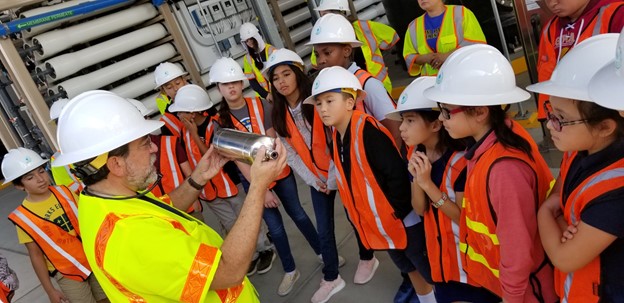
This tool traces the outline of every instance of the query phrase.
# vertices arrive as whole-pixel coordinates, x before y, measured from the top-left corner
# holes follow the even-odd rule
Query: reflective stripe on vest
[[[310,146],[307,145],[304,138],[296,124],[287,104],[285,105],[286,117],[286,124],[290,137],[285,139],[293,148],[299,157],[311,173],[325,183],[328,179],[328,173],[331,157],[324,126],[317,111],[313,109],[313,120],[310,129]],[[305,117],[301,117],[305,120]]]
[[[358,20],[356,23],[362,31],[363,37],[364,39],[359,40],[365,40],[365,46],[369,48],[370,52],[364,52],[364,56],[367,57],[367,70],[369,70],[373,76],[383,82],[388,76],[388,73],[383,58],[378,50],[379,43],[376,38],[374,34],[369,21]],[[379,65],[376,67],[374,69],[371,63],[369,67],[368,61],[371,61]]]
[[[395,211],[378,184],[368,163],[363,145],[363,133],[365,122],[370,122],[390,139],[392,138],[389,132],[372,117],[359,111],[354,111],[351,120],[351,125],[348,130],[351,134],[351,158],[358,162],[352,162],[350,174],[351,184],[345,179],[345,175],[337,145],[333,146],[333,156],[337,171],[336,175],[338,188],[341,199],[353,224],[361,238],[363,245],[368,249],[382,250],[387,249],[404,249],[407,244],[407,238],[402,220],[395,217]],[[337,143],[337,131],[334,129],[333,139]]]
[[[363,69],[357,69],[354,74],[357,78],[361,85],[363,90],[364,90],[365,83],[371,78],[373,77],[369,72]],[[360,111],[364,113],[370,114],[367,109],[365,101],[362,99],[360,100],[356,100],[356,102],[355,109]]]
[[[160,139],[164,141],[166,154],[168,160],[169,168],[171,172],[174,187],[177,188],[181,183],[181,173],[178,169],[178,165],[174,165],[177,163],[177,159],[174,158],[175,154],[174,149],[172,145],[175,141],[175,138],[167,137],[165,136]]]
[[[174,136],[180,136],[182,132],[181,128],[175,121],[172,114],[169,113],[165,113],[165,114],[161,116],[160,120],[164,122],[166,127],[172,132]],[[169,114],[170,115],[172,116],[170,118]]]
[[[577,224],[580,220],[580,214],[588,204],[607,192],[621,188],[624,183],[624,159],[621,158],[604,168],[592,174],[572,190],[564,204],[562,193],[560,200],[560,206],[563,210],[564,216],[568,224]],[[600,298],[600,285],[602,281],[600,256],[598,256],[581,268],[567,274],[557,269],[555,271],[555,280],[557,291],[563,302],[568,302],[573,303],[580,302],[587,303],[598,302]],[[565,183],[571,165],[578,154],[577,152],[568,152],[564,156],[561,166],[561,181]]]

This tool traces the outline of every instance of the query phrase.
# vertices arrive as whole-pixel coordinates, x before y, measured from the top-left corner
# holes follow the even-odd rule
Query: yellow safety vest
[[[145,197],[121,200],[102,198],[82,194],[80,198],[79,221],[85,254],[94,274],[111,302],[229,302],[252,303],[259,302],[256,290],[246,277],[240,285],[224,290],[209,290],[222,254],[219,248],[223,242],[222,238],[210,227],[148,193]]]
[[[399,41],[399,37],[393,28],[382,23],[366,20],[357,20],[352,23],[358,41],[363,42],[361,47],[366,63],[366,70],[376,78],[383,82],[384,86],[390,94],[392,91],[392,85],[381,51],[389,50]],[[311,64],[316,67],[316,57],[313,49],[311,56]]]
[[[427,42],[425,31],[425,25],[424,21],[426,13],[420,16],[409,24],[405,37],[403,53],[407,67],[410,76],[433,76],[437,75],[438,71],[426,63],[423,70],[421,65],[416,64],[415,60],[417,56],[431,53],[448,53],[460,47],[478,43],[486,43],[485,37],[477,20],[473,13],[468,9],[462,6],[448,5],[447,4],[437,41],[435,50],[431,49]]]
[[[158,108],[161,115],[164,115],[168,107],[171,103],[171,99],[166,95],[162,93],[157,96],[156,98],[156,104]]]
[[[268,92],[270,92],[269,84],[262,74],[262,71],[257,68],[251,55],[247,53],[244,58],[243,70],[248,80],[255,80]],[[270,54],[278,49],[269,44],[265,44],[265,56],[268,60]]]

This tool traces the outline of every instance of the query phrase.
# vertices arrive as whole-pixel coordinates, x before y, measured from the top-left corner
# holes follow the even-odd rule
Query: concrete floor
[[[347,283],[345,289],[334,296],[330,302],[360,303],[369,302],[391,302],[401,280],[399,272],[384,251],[376,254],[381,264],[374,278],[367,285],[356,285],[352,283],[358,260],[358,251],[352,229],[345,217],[345,213],[338,197],[336,203],[336,237],[340,254],[347,260],[346,264],[339,273]],[[276,259],[273,269],[264,275],[255,275],[250,278],[260,295],[261,301],[274,303],[289,302],[308,302],[318,287],[322,278],[321,265],[316,256],[290,219],[284,219],[290,242],[301,276],[292,292],[287,297],[278,297],[277,288],[283,275],[280,261]],[[10,265],[18,274],[20,281],[20,288],[17,292],[13,302],[20,303],[38,303],[48,302],[47,296],[41,287],[34,273],[25,246],[18,244],[14,226],[7,219],[0,219],[0,252],[7,257]],[[6,218],[8,214],[20,204],[25,194],[10,186],[0,192],[0,218]],[[390,74],[395,87],[404,86],[410,83],[413,78],[409,78],[401,66],[394,66],[394,55],[386,54],[386,61],[390,68]],[[300,198],[305,209],[315,223],[308,187],[299,181]],[[556,176],[561,158],[560,152],[551,152],[543,154]],[[216,226],[216,219],[205,206],[204,215],[209,225]],[[519,86],[524,87],[529,84],[528,75],[524,73],[517,76]],[[541,141],[542,133],[540,128],[528,128],[537,142]],[[531,100],[522,104],[525,110],[535,111],[535,103]],[[512,111],[517,109],[513,106]]]

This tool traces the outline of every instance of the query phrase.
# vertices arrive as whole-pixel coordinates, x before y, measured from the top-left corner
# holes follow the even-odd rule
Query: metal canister
[[[278,158],[278,152],[274,149],[275,143],[274,139],[267,136],[253,133],[229,129],[220,128],[215,130],[212,144],[219,153],[224,156],[230,158],[235,159],[248,164],[253,164],[253,162],[259,149],[264,146],[266,150],[263,160],[272,160]]]

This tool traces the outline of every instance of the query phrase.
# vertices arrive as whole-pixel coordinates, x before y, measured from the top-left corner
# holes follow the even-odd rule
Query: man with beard
[[[262,216],[265,190],[285,166],[286,152],[278,140],[276,146],[280,157],[273,161],[264,161],[260,155],[251,167],[251,187],[237,222],[224,240],[208,226],[182,211],[195,201],[204,185],[218,172],[226,161],[211,149],[206,152],[189,178],[180,186],[162,199],[155,198],[148,185],[158,182],[154,165],[156,148],[147,135],[162,126],[162,122],[145,120],[136,108],[125,99],[107,91],[90,91],[75,97],[61,113],[58,126],[58,142],[62,152],[54,164],[61,165],[76,163],[76,170],[87,186],[80,196],[79,220],[85,253],[94,273],[112,302],[258,302],[256,291],[245,276],[254,250]],[[264,148],[257,153],[264,156]]]

